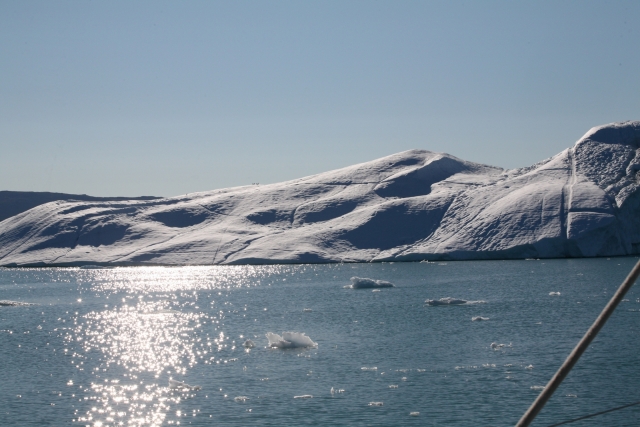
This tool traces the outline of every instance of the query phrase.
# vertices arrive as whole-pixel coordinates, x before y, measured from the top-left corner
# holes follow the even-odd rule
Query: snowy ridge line
[[[410,150],[368,162],[281,183],[238,187],[154,200],[106,202],[57,201],[44,204],[0,222],[0,266],[161,265],[271,264],[488,259],[510,259],[640,255],[640,121],[608,124],[591,129],[571,148],[529,167],[509,170],[465,161],[450,155],[423,150]]]

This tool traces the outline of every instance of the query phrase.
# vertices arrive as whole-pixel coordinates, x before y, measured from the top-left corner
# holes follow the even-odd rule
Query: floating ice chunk
[[[332,387],[330,391],[331,395],[333,395],[339,393],[343,393],[346,391],[343,389],[335,389]]]
[[[312,397],[314,396],[306,394],[308,395],[302,395],[294,396],[294,399],[307,399],[314,398]]]
[[[493,342],[490,344],[490,348],[497,350],[507,347],[512,347],[511,343],[508,345],[504,344],[500,344],[496,342]]]
[[[491,320],[488,317],[476,316],[474,317],[472,317],[472,321],[484,321]]]
[[[392,389],[397,389],[398,387],[398,385],[389,385],[389,388]]]
[[[317,347],[317,343],[313,342],[310,338],[303,333],[293,332],[283,332],[282,336],[271,332],[267,332],[266,336],[269,342],[268,346],[274,348],[279,348],[283,349],[290,348],[298,348]]]
[[[420,412],[410,412],[410,414],[408,415],[416,417],[420,415]]]
[[[29,306],[34,305],[36,304],[21,302],[17,301],[5,300],[0,300],[0,306]]]
[[[302,311],[306,313],[314,311],[312,309],[308,308],[304,308]]]
[[[559,296],[562,294],[559,292],[553,292],[553,291],[548,294],[551,296]]]
[[[381,290],[379,289],[373,289],[372,292],[381,292]]]
[[[243,403],[250,399],[246,396],[238,396],[234,398],[235,403],[236,402]]]
[[[375,367],[362,367],[361,370],[366,371],[375,371],[379,368]]]
[[[243,343],[243,347],[247,348],[248,349],[253,348],[255,347],[255,343],[252,340],[248,339]]]
[[[201,390],[201,386],[192,386],[184,382],[180,382],[175,380],[170,379],[169,382],[169,388],[173,390],[184,391],[194,391]]]
[[[530,364],[531,365],[526,366],[525,369],[530,370],[531,370],[535,367],[534,366]]]
[[[369,401],[368,406],[383,406],[383,402],[370,402]]]
[[[459,305],[466,304],[468,301],[460,299],[457,299],[449,297],[445,297],[438,300],[429,300],[429,299],[425,301],[425,304],[432,306],[445,305]]]
[[[345,288],[358,289],[386,288],[395,287],[392,283],[386,281],[367,278],[352,277],[351,280],[352,284],[345,286]]]

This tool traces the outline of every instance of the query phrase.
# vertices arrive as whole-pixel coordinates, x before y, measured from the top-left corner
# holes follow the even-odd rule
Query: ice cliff
[[[56,201],[41,205],[0,222],[0,265],[165,264],[233,264],[397,261],[610,256],[640,254],[640,121],[608,124],[591,129],[575,145],[546,160],[526,168],[509,170],[465,161],[449,155],[422,150],[411,150],[362,164],[278,184],[238,187],[163,199],[114,202]]]

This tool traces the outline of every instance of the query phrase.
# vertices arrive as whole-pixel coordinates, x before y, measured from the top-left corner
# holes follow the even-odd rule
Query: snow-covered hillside
[[[482,259],[511,258],[608,256],[640,253],[640,121],[611,124],[593,128],[572,147],[553,157],[527,168],[508,170],[464,161],[449,155],[422,150],[407,151],[362,164],[278,184],[238,187],[157,200],[116,202],[50,202],[0,222],[0,265],[163,264],[212,264],[362,262],[391,260]]]

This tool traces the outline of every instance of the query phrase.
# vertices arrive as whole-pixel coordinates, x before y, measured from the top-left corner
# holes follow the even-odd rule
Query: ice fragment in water
[[[312,309],[308,308],[305,308],[301,311],[308,313],[308,312],[312,312]]]
[[[530,364],[531,365],[526,366],[525,369],[531,370],[535,367],[534,366]]]
[[[489,347],[495,350],[498,350],[506,347],[510,347],[512,346],[511,343],[507,346],[506,344],[500,344],[496,342],[492,342]]]
[[[362,367],[361,370],[366,371],[376,371],[377,369],[377,367]]]
[[[460,299],[457,299],[449,297],[445,297],[438,300],[431,300],[427,299],[424,303],[431,306],[446,305],[459,305],[466,304],[468,301]]]
[[[234,398],[234,401],[236,402],[243,403],[250,399],[246,396],[238,396]]]
[[[544,390],[545,388],[545,386],[531,386],[530,388],[533,390]]]
[[[472,321],[486,321],[490,319],[488,317],[476,316],[474,317],[472,317]]]
[[[369,402],[368,406],[383,406],[383,402]]]
[[[169,382],[169,388],[173,390],[184,391],[189,391],[193,390],[194,391],[201,390],[201,386],[192,386],[184,382],[180,382],[175,380],[170,379]]]
[[[398,385],[389,385],[389,388],[392,389],[397,389],[398,387]]]
[[[386,281],[367,278],[352,277],[351,280],[352,284],[345,286],[345,288],[358,289],[386,288],[395,287],[392,283]]]
[[[294,396],[294,399],[309,399],[314,397],[311,395],[297,395],[299,396]]]
[[[420,415],[420,412],[410,412],[410,414],[408,415],[412,416],[416,416],[416,417]]]
[[[559,296],[562,294],[559,292],[550,292],[549,295],[552,296]]]
[[[268,346],[274,348],[279,348],[283,349],[290,348],[298,348],[317,347],[317,343],[313,342],[310,338],[303,333],[293,332],[283,332],[281,336],[272,332],[268,332],[266,336],[269,342]]]
[[[35,304],[16,301],[4,300],[0,300],[0,306],[30,306]]]

